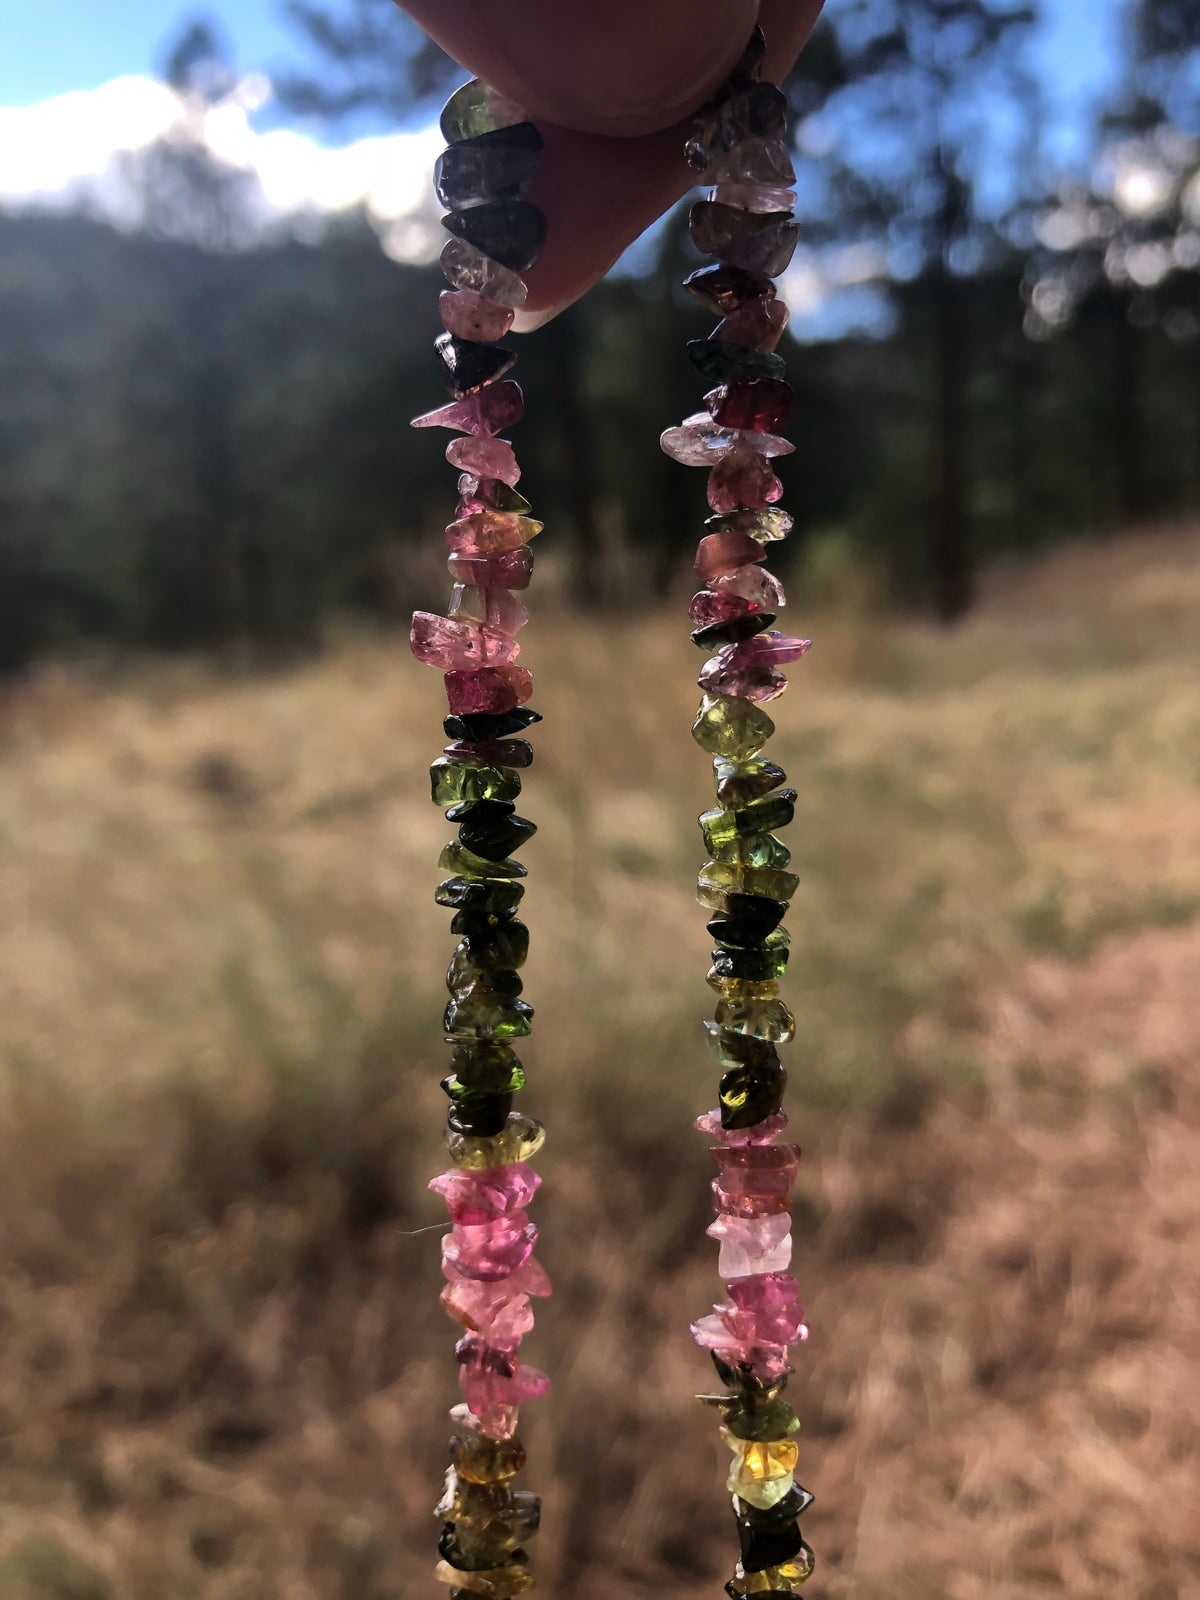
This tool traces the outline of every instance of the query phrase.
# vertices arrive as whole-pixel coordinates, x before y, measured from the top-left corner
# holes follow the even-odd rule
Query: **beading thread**
[[[713,1141],[715,1222],[706,1231],[720,1243],[718,1266],[728,1297],[692,1325],[693,1338],[711,1353],[723,1391],[699,1397],[721,1412],[721,1435],[733,1455],[729,1476],[740,1555],[727,1595],[789,1594],[811,1574],[815,1560],[797,1521],[813,1497],[796,1482],[798,1415],[781,1396],[790,1371],[788,1350],[807,1336],[791,1262],[790,1191],[801,1151],[778,1141],[789,1120],[781,1108],[787,1078],[776,1047],[793,1039],[796,1020],[779,995],[790,939],[781,922],[799,882],[775,830],[792,821],[796,796],[781,768],[760,753],[775,729],[764,707],[788,687],[780,666],[803,657],[810,643],[771,628],[786,599],[780,582],[764,568],[768,545],[787,536],[793,520],[776,505],[783,491],[771,460],[794,449],[781,433],[790,420],[791,394],[776,347],[789,318],[773,280],[786,270],[796,245],[794,173],[786,141],[786,98],[759,76],[765,43],[758,29],[731,77],[699,113],[685,153],[691,166],[712,189],[689,213],[691,240],[716,262],[689,275],[684,287],[722,318],[709,338],[691,341],[687,352],[700,375],[713,383],[701,410],[662,434],[661,447],[679,462],[709,468],[707,499],[712,512],[694,562],[703,587],[691,600],[692,641],[710,655],[698,677],[703,694],[692,735],[713,758],[717,805],[698,818],[709,857],[698,876],[698,901],[711,913],[712,961],[707,980],[718,996],[713,1020],[704,1023],[710,1051],[721,1069],[719,1105],[695,1123]]]
[[[431,768],[432,798],[458,830],[441,854],[437,902],[455,911],[451,927],[459,940],[448,968],[444,1036],[452,1051],[452,1073],[441,1083],[450,1100],[446,1138],[452,1165],[429,1184],[446,1202],[453,1226],[443,1243],[443,1307],[465,1329],[455,1351],[465,1403],[452,1409],[451,1464],[436,1512],[443,1522],[436,1575],[456,1600],[507,1600],[534,1587],[525,1545],[539,1524],[540,1497],[512,1486],[526,1456],[516,1432],[519,1404],[545,1393],[550,1380],[518,1358],[521,1339],[533,1326],[531,1298],[550,1294],[550,1282],[532,1254],[538,1231],[525,1208],[541,1181],[528,1162],[544,1141],[541,1125],[511,1108],[526,1079],[512,1042],[531,1032],[533,1010],[520,996],[529,932],[517,916],[527,869],[511,857],[537,830],[515,811],[522,771],[533,761],[532,745],[521,735],[541,717],[527,707],[533,676],[518,663],[517,633],[529,619],[519,594],[531,581],[531,541],[543,528],[516,487],[521,474],[510,442],[497,436],[524,415],[523,391],[507,375],[516,355],[500,343],[527,297],[521,274],[536,260],[547,230],[543,214],[525,198],[537,168],[543,140],[521,108],[476,79],[450,97],[440,121],[448,145],[436,164],[435,183],[450,237],[439,258],[448,284],[438,303],[445,332],[435,341],[439,366],[452,403],[414,419],[413,426],[453,429],[445,457],[460,470],[456,516],[445,532],[453,587],[447,616],[415,612],[410,643],[418,660],[443,670],[449,709],[443,727],[450,741]]]

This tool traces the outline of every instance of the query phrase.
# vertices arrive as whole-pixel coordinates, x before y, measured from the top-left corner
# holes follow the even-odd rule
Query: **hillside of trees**
[[[872,330],[785,347],[796,388],[795,453],[781,467],[799,541],[831,537],[884,572],[895,601],[953,619],[969,607],[974,574],[984,563],[1131,524],[1200,510],[1200,14],[1184,0],[1143,0],[1130,14],[1131,59],[1114,102],[1098,121],[1091,183],[1047,175],[1035,139],[993,149],[1001,94],[1036,122],[1036,95],[1020,65],[1032,14],[967,0],[839,4],[793,79],[808,247],[825,263],[869,246],[888,267],[875,275]],[[92,639],[166,650],[242,645],[268,654],[312,646],[328,616],[353,610],[399,620],[424,593],[431,538],[448,516],[452,483],[431,436],[408,430],[408,417],[441,401],[430,355],[439,273],[390,261],[364,216],[346,215],[314,237],[274,235],[248,245],[170,226],[172,210],[235,206],[238,175],[222,172],[201,148],[157,152],[157,206],[146,229],[125,233],[82,215],[0,216],[0,669],[17,670],[45,650]],[[656,450],[657,433],[695,408],[699,392],[683,344],[707,329],[706,315],[675,288],[690,259],[680,209],[625,270],[522,345],[520,373],[530,405],[521,440],[526,483],[582,602],[603,606],[645,603],[675,581],[695,540],[703,489]],[[396,100],[438,90],[446,74],[409,50],[387,81]],[[806,128],[843,126],[872,107],[874,137],[805,155]],[[292,84],[297,102],[384,92],[346,86],[332,70],[325,84]],[[197,54],[175,57],[176,81],[186,92]]]

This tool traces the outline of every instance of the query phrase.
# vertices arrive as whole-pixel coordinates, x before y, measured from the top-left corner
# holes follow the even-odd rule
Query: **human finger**
[[[578,298],[613,265],[625,248],[695,183],[682,155],[689,113],[721,83],[743,50],[757,13],[768,39],[763,75],[777,82],[786,76],[815,23],[823,0],[763,0],[762,7],[721,0],[706,13],[707,0],[665,1],[635,10],[631,0],[610,0],[595,10],[552,0],[511,0],[503,9],[503,41],[495,20],[498,8],[484,0],[405,0],[405,8],[462,64],[525,106],[542,131],[546,146],[530,198],[547,215],[548,237],[540,259],[525,275],[529,299],[514,328],[530,332]],[[691,47],[699,13],[711,26],[723,47]],[[642,64],[623,87],[616,66],[636,57]],[[695,76],[703,58],[709,67]],[[738,31],[728,32],[731,15]]]

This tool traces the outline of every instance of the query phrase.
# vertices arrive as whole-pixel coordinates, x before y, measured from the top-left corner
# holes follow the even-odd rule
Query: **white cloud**
[[[117,79],[97,89],[66,94],[29,107],[0,107],[0,207],[85,208],[123,227],[137,227],[142,220],[136,193],[139,155],[160,140],[198,139],[220,162],[257,179],[255,225],[266,231],[286,218],[328,215],[362,204],[385,238],[389,252],[403,259],[430,259],[441,241],[431,189],[432,168],[442,142],[436,126],[359,140],[338,148],[324,147],[303,133],[286,129],[259,131],[251,118],[270,95],[270,84],[258,74],[242,80],[226,99],[202,112],[164,84],[136,76]]]
[[[166,133],[179,116],[179,100],[167,86],[139,77],[120,78],[92,91],[71,92],[28,107],[0,107],[0,198],[19,201],[60,195],[88,177],[101,175],[115,153],[143,148]]]

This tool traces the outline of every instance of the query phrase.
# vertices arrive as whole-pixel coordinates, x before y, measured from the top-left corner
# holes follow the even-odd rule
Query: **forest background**
[[[791,81],[805,237],[790,279],[796,454],[780,465],[796,531],[778,559],[793,627],[816,641],[780,708],[773,751],[797,787],[789,1108],[800,1144],[795,1265],[812,1330],[794,1379],[816,1600],[1195,1600],[1200,1593],[1197,1182],[1200,916],[1200,12],[1192,0],[1136,0],[1121,12],[1120,59],[1067,156],[1053,138],[1059,75],[1032,67],[1038,9],[964,0],[835,0]],[[427,798],[442,684],[406,653],[408,611],[445,604],[442,540],[454,478],[410,416],[435,405],[436,210],[271,209],[254,172],[230,157],[263,95],[206,22],[184,18],[162,47],[170,126],[53,204],[9,200],[0,214],[0,1433],[0,1595],[5,1600],[407,1600],[429,1596],[454,1334],[438,1309],[440,1205],[424,1186],[437,1165],[447,920],[431,897],[446,826]],[[710,1380],[686,1329],[716,1292],[704,1147],[690,1121],[711,1103],[703,918],[690,897],[708,769],[688,737],[698,665],[684,616],[703,488],[655,444],[698,400],[683,344],[709,326],[675,286],[692,261],[680,207],[579,304],[521,344],[523,488],[544,520],[524,652],[543,714],[530,786],[527,1109],[547,1123],[537,1247],[557,1286],[527,1347],[554,1387],[524,1414],[529,1486],[545,1496],[538,1580],[565,1600],[718,1595],[732,1556],[720,1439],[692,1394]],[[385,0],[291,3],[298,66],[275,77],[277,127],[412,133],[410,180],[426,195],[427,123],[457,74]],[[0,192],[23,152],[0,111]]]
[[[846,0],[831,8],[787,86],[795,117],[805,240],[792,292],[822,308],[793,354],[798,449],[782,469],[798,526],[792,552],[871,569],[890,600],[952,620],[970,608],[977,571],[990,563],[1200,507],[1200,21],[1188,0],[1142,0],[1124,17],[1126,58],[1070,172],[1042,144],[1053,88],[1028,65],[1035,10],[968,0]],[[263,222],[256,178],[217,157],[206,135],[213,109],[237,100],[237,76],[209,26],[193,24],[166,51],[165,74],[182,96],[184,118],[157,144],[126,158],[124,181],[135,226],[11,209],[0,228],[0,478],[3,656],[10,668],[81,638],[168,650],[238,646],[257,654],[311,648],[328,619],[349,612],[396,621],[430,594],[426,534],[443,512],[442,468],[406,421],[434,399],[427,346],[435,330],[436,269],[389,260],[363,210]],[[528,468],[577,603],[608,608],[658,602],[686,569],[700,490],[644,443],[693,407],[684,343],[704,321],[677,286],[691,257],[681,205],[545,337],[524,342],[522,369],[529,397]],[[290,12],[326,67],[276,85],[283,104],[309,123],[363,115],[409,127],[431,114],[457,70],[382,0],[362,0],[341,15],[296,3]]]

